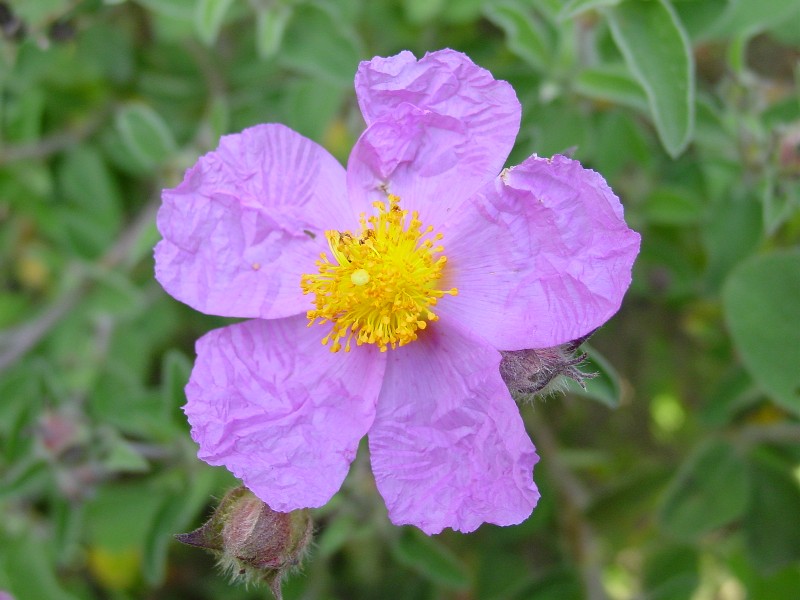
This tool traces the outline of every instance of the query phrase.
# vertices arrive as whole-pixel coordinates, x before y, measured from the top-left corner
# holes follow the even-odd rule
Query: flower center
[[[319,273],[302,275],[301,286],[304,294],[315,293],[314,309],[308,311],[309,326],[315,322],[333,324],[330,333],[321,340],[324,346],[331,342],[331,351],[349,350],[354,338],[357,345],[376,344],[382,351],[404,345],[416,339],[418,330],[425,329],[428,322],[439,319],[431,309],[444,294],[457,295],[457,289],[443,290],[436,288],[447,260],[440,245],[435,245],[442,237],[441,232],[429,237],[433,226],[423,229],[416,210],[410,214],[399,207],[400,197],[389,195],[389,206],[384,202],[372,203],[379,213],[367,219],[363,213],[360,218],[361,231],[357,236],[349,232],[327,231],[326,235],[333,257],[331,262],[325,252],[316,263]]]

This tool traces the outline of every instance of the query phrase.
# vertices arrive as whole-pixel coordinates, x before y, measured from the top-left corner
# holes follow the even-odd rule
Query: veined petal
[[[621,203],[600,175],[563,156],[546,159],[533,156],[519,166],[505,172],[462,207],[458,218],[444,232],[448,259],[447,284],[458,288],[460,293],[437,306],[441,320],[456,320],[502,350],[550,347],[576,339],[603,324],[617,311],[631,280],[631,268],[639,249],[640,236],[625,225]]]
[[[157,225],[164,239],[155,248],[156,277],[169,294],[202,312],[224,316],[274,318],[297,314],[308,309],[311,302],[301,293],[300,276],[314,267],[314,261],[325,247],[324,229],[350,228],[357,219],[347,203],[344,168],[323,148],[282,125],[268,124],[247,129],[241,133],[223,137],[217,150],[200,158],[177,188],[163,190]]]
[[[479,340],[455,328],[438,323],[413,343],[390,352],[374,425],[369,434],[372,466],[378,488],[386,503],[392,523],[413,524],[431,535],[447,527],[466,532],[473,531],[483,522],[505,525],[517,524],[527,518],[538,501],[539,493],[532,479],[533,466],[539,459],[525,430],[517,408],[499,374],[500,353]]]
[[[198,457],[212,465],[224,465],[272,509],[285,512],[304,507],[317,507],[325,504],[339,488],[355,455],[360,440],[372,424],[385,365],[385,355],[371,347],[359,347],[348,353],[332,353],[322,346],[318,328],[307,328],[305,317],[297,316],[284,319],[247,321],[209,332],[196,343],[197,357],[186,391],[188,401],[184,409],[192,428],[192,437],[200,445]]]
[[[408,103],[400,105],[391,115],[382,117],[365,130],[355,145],[348,161],[347,182],[350,199],[354,206],[371,213],[371,204],[376,201],[385,201],[389,193],[401,197],[402,209],[417,210],[424,225],[432,225],[436,228],[450,218],[459,206],[497,174],[502,163],[496,160],[496,148],[491,145],[482,145],[476,141],[463,121],[453,117],[422,110]]]
[[[512,148],[519,128],[521,108],[513,89],[507,82],[495,80],[489,71],[477,66],[463,53],[447,49],[426,54],[419,62],[411,52],[406,51],[389,58],[378,57],[360,64],[355,80],[358,102],[368,126],[394,111],[404,103],[412,104],[420,109],[455,118],[464,124],[473,142],[478,145],[491,147],[496,155],[489,170],[496,174],[502,166]]]

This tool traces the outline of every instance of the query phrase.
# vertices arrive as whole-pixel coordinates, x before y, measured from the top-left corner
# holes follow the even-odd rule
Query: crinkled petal
[[[300,287],[301,274],[314,270],[314,262],[325,248],[324,229],[350,229],[357,220],[347,201],[344,168],[323,148],[282,125],[268,124],[247,129],[241,133],[223,137],[217,150],[202,156],[177,188],[164,190],[157,221],[163,239],[155,248],[156,278],[172,296],[200,311],[221,316],[275,318],[297,314],[310,308],[310,299],[303,296]]]
[[[375,406],[385,367],[385,355],[373,347],[360,347],[349,353],[332,353],[320,343],[320,327],[307,328],[305,316],[275,320],[251,320],[212,331],[196,342],[197,357],[186,391],[188,401],[184,409],[192,428],[192,437],[200,445],[198,457],[212,465],[224,465],[260,498],[275,510],[285,512],[304,507],[317,507],[326,503],[339,488],[355,455],[359,442],[373,422]]]
[[[426,54],[419,62],[411,52],[406,51],[389,58],[378,57],[360,64],[355,80],[356,91],[360,108],[368,125],[395,111],[402,103],[409,103],[421,109],[456,118],[464,124],[475,144],[492,148],[495,153],[491,170],[493,175],[499,171],[511,150],[519,128],[521,108],[513,89],[507,82],[495,80],[489,71],[477,66],[463,53],[447,49]]]
[[[631,280],[631,268],[639,249],[640,235],[626,227],[620,202],[600,175],[563,156],[556,156],[551,159],[532,157],[519,166],[505,172],[462,207],[458,220],[445,230],[443,242],[448,259],[447,286],[458,287],[458,296],[445,298],[436,308],[443,321],[455,320],[474,331],[495,347],[504,350],[550,347],[578,338],[603,324],[617,311]]]
[[[351,203],[371,215],[371,204],[376,201],[385,201],[388,193],[401,197],[401,208],[418,211],[423,224],[438,227],[453,215],[458,207],[479,189],[496,176],[501,165],[495,160],[497,149],[490,144],[484,145],[477,143],[464,122],[452,117],[424,111],[410,104],[403,104],[389,116],[385,116],[366,129],[355,145],[349,159],[347,171],[347,182]]]
[[[499,374],[500,354],[480,340],[456,329],[436,322],[415,341],[389,353],[385,377],[378,404],[378,411],[369,439],[372,465],[378,489],[386,502],[391,520],[396,524],[413,524],[431,535],[447,527],[466,532],[474,531],[483,521],[505,526],[516,524],[528,518],[540,495],[532,478],[533,467],[538,458],[524,427],[517,408]]]

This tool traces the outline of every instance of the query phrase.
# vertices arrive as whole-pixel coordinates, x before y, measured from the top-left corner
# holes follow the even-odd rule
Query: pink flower
[[[485,522],[511,526],[527,518],[540,497],[531,475],[538,457],[499,371],[500,351],[550,347],[578,338],[614,315],[629,284],[640,237],[625,225],[621,204],[601,176],[567,157],[530,158],[517,167],[501,171],[519,129],[520,107],[512,88],[459,53],[445,49],[418,60],[409,52],[360,64],[354,85],[367,127],[353,149],[346,170],[320,146],[279,124],[260,125],[221,139],[219,149],[200,158],[177,188],[165,190],[157,224],[164,239],[155,248],[156,278],[172,296],[205,313],[251,319],[210,332],[197,342],[197,358],[187,389],[186,411],[201,460],[226,467],[275,511],[323,506],[340,487],[361,439],[367,433],[375,481],[395,524],[414,524],[430,535],[448,527],[469,533]]]

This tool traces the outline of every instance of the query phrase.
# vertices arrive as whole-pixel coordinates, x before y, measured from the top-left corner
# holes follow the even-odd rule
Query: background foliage
[[[450,532],[434,538],[389,525],[362,452],[342,492],[317,514],[316,546],[303,572],[286,585],[287,598],[682,599],[795,599],[800,588],[800,180],[800,3],[794,0],[22,0],[0,3],[0,587],[20,600],[261,598],[266,591],[230,587],[202,552],[175,544],[171,534],[197,526],[234,479],[197,461],[181,407],[196,337],[224,321],[198,314],[167,297],[151,276],[158,190],[175,184],[198,155],[215,147],[219,136],[260,122],[282,122],[321,143],[343,161],[362,127],[351,84],[358,61],[408,48],[416,53],[452,46],[515,86],[524,108],[522,130],[509,165],[530,155],[568,152],[605,176],[624,201],[628,221],[644,237],[632,287],[621,312],[591,340],[593,366],[602,373],[587,390],[523,405],[521,411],[542,457],[535,476],[544,496],[531,519],[516,528],[483,527],[469,537]]]

